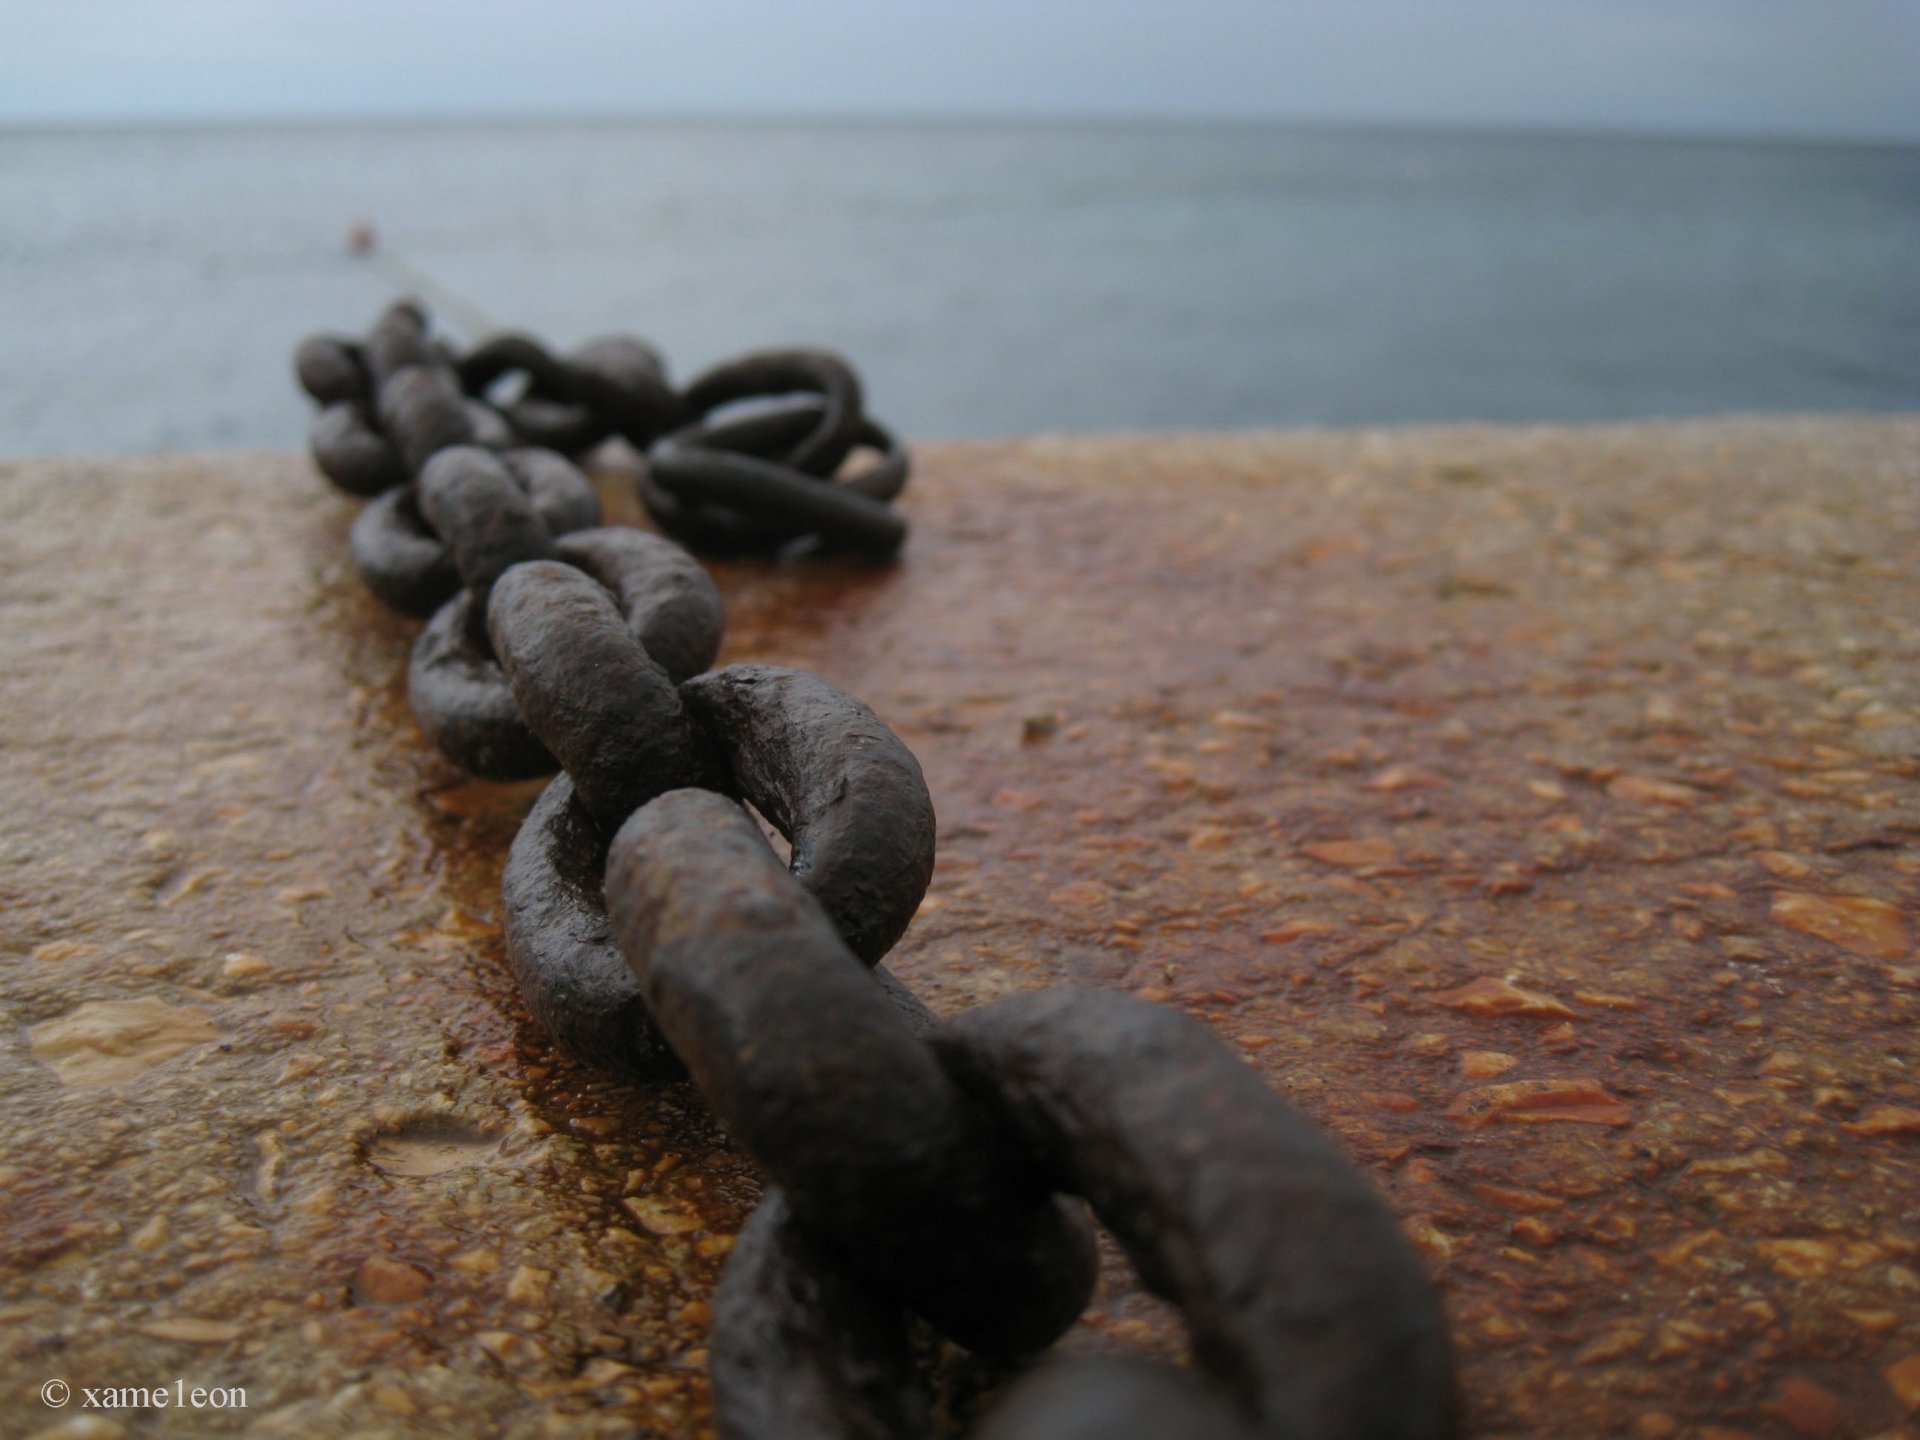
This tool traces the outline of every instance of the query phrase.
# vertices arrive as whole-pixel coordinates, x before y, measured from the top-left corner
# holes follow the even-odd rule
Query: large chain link
[[[905,451],[864,413],[858,377],[840,358],[816,350],[750,354],[673,391],[657,353],[637,340],[599,340],[558,360],[528,336],[499,336],[462,358],[427,334],[424,310],[407,302],[387,310],[364,341],[314,338],[295,357],[300,382],[323,406],[311,437],[318,466],[347,493],[373,498],[353,527],[353,555],[372,592],[398,610],[431,618],[416,643],[408,688],[423,728],[457,764],[480,777],[523,778],[557,771],[515,838],[503,877],[507,949],[530,1013],[578,1058],[647,1079],[685,1071],[772,1184],[735,1245],[715,1301],[711,1352],[717,1421],[728,1440],[907,1440],[930,1432],[907,1341],[909,1312],[971,1351],[1005,1360],[1037,1355],[1071,1326],[1089,1299],[1097,1266],[1089,1210],[1190,1325],[1194,1369],[1113,1357],[1049,1363],[1015,1385],[976,1430],[980,1440],[1444,1440],[1458,1432],[1452,1361],[1441,1311],[1417,1260],[1369,1183],[1200,1023],[1129,996],[1066,991],[1023,996],[939,1021],[879,963],[909,925],[934,871],[934,809],[917,760],[876,714],[817,675],[761,664],[710,670],[724,628],[720,599],[705,571],[678,545],[634,530],[603,528],[593,486],[563,455],[617,434],[648,451],[641,498],[662,529],[713,549],[832,545],[891,554],[906,533],[890,502],[908,475]],[[747,804],[789,841],[791,862],[777,857]],[[525,387],[497,408],[486,399],[512,373]],[[838,479],[856,449],[880,458]]]

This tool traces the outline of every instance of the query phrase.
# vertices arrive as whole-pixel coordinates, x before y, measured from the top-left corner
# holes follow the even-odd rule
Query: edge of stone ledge
[[[1651,439],[1691,430],[1711,430],[1750,434],[1761,430],[1802,431],[1809,427],[1902,428],[1920,426],[1920,408],[1907,411],[1729,411],[1690,416],[1656,416],[1594,421],[1531,420],[1527,421],[1469,420],[1413,421],[1351,426],[1300,424],[1098,430],[1043,430],[1014,435],[906,437],[911,448],[932,452],[1121,445],[1192,445],[1388,440],[1400,447],[1425,441],[1444,442],[1489,437],[1623,440],[1643,435]],[[121,452],[0,453],[0,472],[21,466],[66,465],[91,468],[160,463],[281,464],[304,457],[304,449],[294,445],[284,449],[255,447]]]

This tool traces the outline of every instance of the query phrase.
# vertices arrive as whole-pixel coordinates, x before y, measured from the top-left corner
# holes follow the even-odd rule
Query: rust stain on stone
[[[727,563],[714,569],[731,614],[724,657],[810,667],[870,703],[920,756],[941,821],[934,888],[890,963],[940,1010],[1056,983],[1134,990],[1203,1017],[1374,1175],[1435,1269],[1455,1325],[1473,1430],[1498,1436],[1894,1434],[1920,1393],[1920,1158],[1912,937],[1920,886],[1920,424],[1896,419],[1738,421],[1600,429],[1064,440],[930,448],[905,499],[915,532],[900,565]],[[406,711],[402,673],[413,629],[361,595],[344,560],[349,509],[293,457],[0,465],[0,635],[8,674],[0,801],[19,822],[0,835],[0,1089],[0,1404],[34,1415],[43,1378],[139,1376],[190,1360],[204,1383],[249,1386],[246,1416],[154,1416],[151,1434],[445,1433],[481,1419],[505,1436],[708,1435],[704,1306],[758,1182],[683,1086],[642,1092],[570,1065],[524,1020],[496,935],[499,865],[535,789],[467,783],[425,749]],[[77,1088],[33,1057],[29,1032],[90,1005],[146,1000],[205,1014],[214,1034],[119,1085]],[[1179,1348],[1177,1331],[1115,1261],[1076,1346]]]

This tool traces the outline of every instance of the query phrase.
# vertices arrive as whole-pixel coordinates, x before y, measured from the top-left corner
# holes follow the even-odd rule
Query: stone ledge
[[[906,502],[916,533],[899,567],[719,565],[732,619],[726,655],[811,667],[869,701],[921,755],[942,822],[935,888],[891,964],[942,1010],[1062,982],[1134,990],[1200,1014],[1374,1174],[1445,1287],[1476,1433],[1507,1436],[1852,1436],[1892,1432],[1920,1400],[1920,1086],[1910,1057],[1920,974],[1920,420],[1801,417],[1603,427],[1076,438],[926,447]],[[57,1423],[40,1384],[245,1386],[247,1410],[112,1416],[137,1434],[710,1434],[701,1364],[706,1299],[757,1182],[683,1089],[641,1095],[569,1066],[525,1022],[503,972],[494,893],[507,839],[534,790],[464,783],[421,745],[403,702],[409,627],[361,595],[343,557],[350,510],[295,456],[0,462],[0,623],[5,669],[0,855],[0,1412],[34,1430]],[[1076,1346],[1178,1345],[1166,1315],[1115,1264]]]

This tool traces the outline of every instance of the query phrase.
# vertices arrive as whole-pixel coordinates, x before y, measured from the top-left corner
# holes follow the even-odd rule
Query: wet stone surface
[[[934,886],[889,964],[942,1012],[1061,982],[1136,992],[1202,1017],[1373,1174],[1439,1278],[1461,1352],[1470,1424],[1481,1436],[1856,1437],[1909,1434],[1920,1389],[1920,587],[1920,423],[1900,419],[1739,421],[1599,429],[1072,440],[928,448],[904,506],[915,529],[900,564],[731,562],[714,568],[731,617],[722,659],[809,667],[870,704],[918,754],[940,816]],[[360,594],[345,553],[352,508],[292,456],[0,463],[0,1095],[0,1434],[704,1436],[706,1304],[758,1182],[683,1085],[644,1090],[584,1072],[550,1051],[512,994],[497,924],[499,867],[538,786],[465,782],[426,748],[404,707],[410,623]],[[245,1386],[246,1411],[119,1411],[89,1431],[39,1399],[51,1377],[76,1385]],[[1178,1348],[1177,1328],[1110,1257],[1101,1297],[1071,1346]],[[613,521],[636,518],[622,478],[601,476]],[[963,1401],[982,1377],[949,1364],[943,1379]]]

